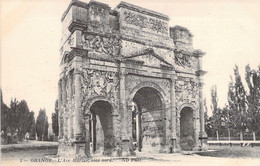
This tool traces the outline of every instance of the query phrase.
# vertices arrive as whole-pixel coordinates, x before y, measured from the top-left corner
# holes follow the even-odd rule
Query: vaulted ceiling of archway
[[[146,88],[141,88],[141,89],[137,91],[134,97],[133,101],[136,102],[137,105],[142,108],[146,108],[150,110],[158,109],[162,109],[162,102],[160,96],[158,94],[159,92],[153,88],[145,87]]]

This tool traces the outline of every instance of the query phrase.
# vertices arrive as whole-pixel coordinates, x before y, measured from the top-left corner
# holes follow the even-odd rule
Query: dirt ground
[[[219,151],[211,152],[204,152],[197,154],[192,154],[186,155],[180,154],[153,154],[155,155],[147,154],[137,155],[137,158],[127,158],[120,161],[116,160],[113,161],[107,160],[107,162],[102,162],[102,158],[96,158],[95,156],[88,162],[75,162],[71,160],[62,159],[54,162],[47,159],[43,156],[54,155],[57,153],[57,147],[48,147],[40,149],[28,149],[24,150],[20,149],[6,151],[1,153],[1,165],[5,166],[8,165],[23,165],[27,166],[36,165],[78,165],[117,165],[138,165],[136,166],[145,165],[183,165],[191,166],[189,165],[209,166],[223,166],[227,165],[244,166],[250,165],[251,166],[260,166],[260,159],[259,155],[260,151],[260,147],[245,147],[235,146],[231,147],[227,146],[210,146],[210,149],[216,149]]]

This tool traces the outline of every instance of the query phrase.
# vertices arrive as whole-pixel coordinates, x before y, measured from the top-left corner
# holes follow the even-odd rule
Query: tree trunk
[[[244,132],[240,131],[240,141],[243,141],[243,133]]]
[[[217,141],[219,141],[219,136],[218,131],[216,131]]]
[[[253,140],[256,141],[255,130],[253,133]]]
[[[230,129],[228,127],[228,136],[230,142]]]

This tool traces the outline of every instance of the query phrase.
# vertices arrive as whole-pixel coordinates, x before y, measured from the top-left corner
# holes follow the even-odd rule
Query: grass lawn
[[[251,146],[247,147],[242,147],[238,145],[234,145],[231,147],[228,145],[224,145],[220,146],[216,145],[211,145],[210,147],[209,145],[209,150],[217,150],[215,151],[211,151],[198,153],[198,155],[205,156],[217,157],[234,158],[260,158],[260,146],[256,146],[252,147]]]

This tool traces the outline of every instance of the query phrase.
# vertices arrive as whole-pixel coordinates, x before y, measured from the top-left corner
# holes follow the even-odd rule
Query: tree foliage
[[[37,117],[36,122],[36,132],[39,139],[40,140],[47,140],[48,138],[48,117],[46,115],[46,110],[44,109],[40,109],[39,114]]]
[[[204,99],[204,106],[205,110],[204,115],[205,128],[206,134],[207,132],[208,137],[213,137],[214,135],[213,126],[212,121],[213,123],[212,118],[213,117],[208,116],[208,110],[207,106],[206,99]]]
[[[248,64],[245,68],[245,77],[249,92],[246,96],[247,100],[247,107],[248,107],[246,116],[247,118],[247,125],[248,129],[254,132],[258,131],[260,128],[260,65],[258,69],[259,70],[252,70]]]
[[[209,136],[210,130],[209,132],[210,128],[215,131],[219,131],[220,133],[226,131],[235,133],[237,136],[239,132],[241,139],[244,132],[258,133],[258,136],[260,136],[260,65],[257,70],[252,70],[248,64],[245,68],[245,81],[248,88],[248,92],[244,87],[237,65],[235,65],[234,72],[234,81],[232,77],[229,83],[228,88],[228,104],[223,107],[224,108],[219,108],[218,105],[217,88],[214,86],[211,90],[211,108],[213,115],[205,120],[206,126],[206,130]]]
[[[221,133],[221,132],[223,129],[224,118],[223,117],[222,108],[221,110],[218,106],[218,104],[217,87],[215,86],[214,85],[211,89],[211,109],[213,114],[212,117],[212,129],[216,132]]]
[[[29,110],[29,108],[26,101],[24,100],[19,101],[15,99],[12,99],[10,103],[10,107],[3,103],[2,92],[1,93],[1,130],[5,132],[6,134],[7,128],[9,128],[12,134],[17,130],[18,130],[18,139],[21,141],[24,137],[26,133],[26,132],[30,132],[33,137],[35,135],[35,131],[33,129],[35,125],[35,123],[34,112]]]
[[[56,112],[52,113],[52,126],[53,132],[54,132],[57,137],[59,132],[58,115],[58,111],[59,113],[58,106],[58,100],[56,100],[55,105],[55,111]]]
[[[241,130],[239,131],[243,132],[246,130],[247,126],[246,127],[247,122],[246,113],[247,109],[246,104],[246,92],[242,83],[240,74],[239,73],[238,66],[236,65],[234,69],[235,82],[231,81],[229,85],[228,98],[229,106],[229,110],[232,111],[232,115],[231,120],[233,125],[236,130]]]

